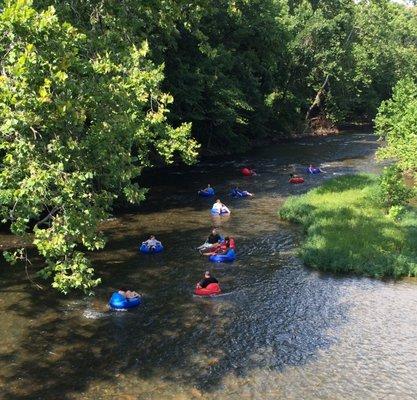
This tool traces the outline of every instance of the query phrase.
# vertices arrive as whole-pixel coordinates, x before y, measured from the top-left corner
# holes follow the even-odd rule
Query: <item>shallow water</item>
[[[417,384],[414,377],[417,366],[415,344],[417,337],[417,288],[415,281],[385,282],[363,278],[331,276],[304,268],[296,256],[296,246],[300,236],[296,227],[279,221],[275,213],[287,195],[303,192],[334,176],[361,171],[378,171],[373,155],[378,143],[372,135],[360,133],[304,141],[271,147],[237,160],[208,161],[188,169],[161,171],[145,178],[145,183],[153,187],[148,201],[141,208],[106,222],[105,228],[110,239],[106,250],[92,256],[103,283],[93,298],[61,298],[54,293],[36,291],[28,286],[23,273],[2,264],[0,275],[0,335],[0,398],[12,399],[338,399],[417,399]],[[221,227],[221,233],[235,236],[238,248],[238,261],[227,265],[212,265],[194,249],[203,241],[213,224]],[[113,289],[127,284],[144,294],[145,306],[130,312],[106,312],[106,302]],[[212,200],[196,198],[195,191],[210,182],[233,212],[229,219],[211,219],[209,211]],[[205,269],[211,269],[220,281],[224,295],[203,300],[192,295],[193,286]],[[165,244],[166,252],[153,256],[139,255],[136,248],[138,243],[152,232]],[[321,165],[326,173],[307,177],[304,185],[287,185],[289,172],[303,173],[309,162]],[[225,195],[234,182],[257,195],[252,199],[234,200]],[[237,171],[241,165],[248,165],[260,172],[258,177],[244,178]],[[3,244],[9,239],[2,235]]]

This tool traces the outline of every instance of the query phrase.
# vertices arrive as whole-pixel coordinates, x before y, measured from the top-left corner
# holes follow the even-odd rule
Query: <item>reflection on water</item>
[[[152,188],[149,201],[137,210],[106,222],[106,229],[110,239],[106,250],[92,256],[103,283],[93,298],[59,298],[54,293],[33,291],[19,273],[1,265],[0,321],[0,394],[7,399],[348,399],[416,399],[417,391],[414,375],[417,367],[417,357],[414,348],[417,337],[417,287],[413,281],[395,283],[348,277],[334,277],[305,269],[297,258],[295,249],[299,236],[297,229],[276,219],[276,211],[288,194],[301,193],[336,174],[377,170],[372,157],[377,144],[371,135],[353,135],[302,141],[303,146],[293,143],[272,147],[241,159],[202,163],[185,171],[167,171],[144,178]],[[202,242],[213,224],[219,226],[222,234],[235,236],[238,248],[237,261],[231,265],[211,264],[194,249]],[[106,301],[112,291],[122,285],[132,286],[144,295],[144,306],[121,314],[106,311]],[[206,269],[211,269],[221,282],[224,295],[208,299],[196,298],[192,293],[194,284]],[[215,186],[220,198],[232,209],[232,217],[212,220],[209,212],[213,199],[199,199],[195,191],[208,183]],[[163,242],[167,251],[155,256],[139,255],[137,244],[153,232]],[[320,164],[326,172],[318,176],[307,176],[305,185],[287,185],[289,172],[303,173],[309,163]],[[227,195],[233,183],[256,194],[254,198],[234,200]],[[238,175],[237,168],[247,164],[259,171],[259,176],[247,178]]]

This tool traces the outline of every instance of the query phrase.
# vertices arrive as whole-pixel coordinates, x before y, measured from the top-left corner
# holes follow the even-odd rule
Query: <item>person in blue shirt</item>
[[[203,194],[212,195],[214,194],[214,190],[209,183],[206,188],[198,191],[198,194]]]
[[[253,194],[245,190],[242,190],[237,186],[236,185],[234,189],[232,189],[231,196],[234,197],[245,197],[249,196],[252,197],[253,195]]]

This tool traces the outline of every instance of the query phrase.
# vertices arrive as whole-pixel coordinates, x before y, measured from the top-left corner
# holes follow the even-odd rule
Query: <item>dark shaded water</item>
[[[215,163],[206,162],[183,172],[171,171],[147,178],[148,184],[154,186],[149,200],[139,212],[126,214],[105,224],[110,240],[105,251],[93,255],[97,271],[104,281],[94,298],[60,298],[52,293],[39,292],[29,287],[22,274],[2,264],[0,275],[0,335],[0,397],[7,399],[339,399],[417,399],[417,357],[415,346],[417,335],[417,285],[412,281],[384,282],[362,278],[330,276],[306,269],[296,257],[295,250],[299,234],[295,228],[278,220],[275,213],[287,195],[303,192],[336,175],[378,169],[373,159],[377,143],[372,135],[352,134],[270,147],[245,159]],[[238,261],[230,265],[212,265],[195,251],[213,225],[220,225],[222,233],[233,235],[237,240]],[[131,312],[111,313],[106,311],[106,301],[112,290],[121,285],[128,285],[145,294],[145,306]],[[212,220],[209,211],[212,201],[196,198],[195,191],[209,182],[215,186],[222,199],[233,210],[229,220]],[[192,295],[193,285],[209,267],[219,279],[225,294],[213,299],[200,299]],[[165,243],[166,251],[158,256],[140,256],[136,250],[137,244],[150,233],[154,233]],[[302,172],[310,162],[319,163],[327,173],[308,177],[305,185],[291,186],[286,183],[289,172]],[[225,195],[234,182],[257,194],[254,199],[232,200]],[[240,165],[250,165],[260,173],[258,177],[242,178],[237,171]]]

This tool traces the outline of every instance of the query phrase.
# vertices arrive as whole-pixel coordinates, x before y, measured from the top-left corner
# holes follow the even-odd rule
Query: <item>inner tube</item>
[[[211,283],[205,288],[197,288],[194,290],[194,294],[200,296],[213,296],[221,293],[221,289],[218,283]]]
[[[300,177],[296,178],[293,178],[289,179],[289,183],[295,184],[299,184],[304,183],[304,178]]]
[[[140,297],[141,296],[128,299],[126,298],[122,295],[117,292],[114,292],[111,297],[108,304],[109,304],[110,308],[117,310],[123,310],[137,307],[138,306],[142,303],[142,298]]]
[[[144,254],[153,254],[162,252],[164,248],[163,248],[162,244],[159,244],[154,247],[150,248],[148,245],[144,244],[143,244],[139,247],[139,251]]]
[[[231,196],[235,198],[243,198],[248,196],[248,192],[247,191],[243,191],[234,189],[231,193]]]
[[[220,254],[212,255],[208,258],[211,262],[220,263],[225,263],[232,262],[236,260],[236,254],[234,249],[229,249],[226,254]]]
[[[245,176],[251,176],[253,175],[253,171],[246,167],[245,167],[241,169],[241,173]]]
[[[215,195],[215,190],[212,188],[208,188],[206,189],[205,189],[198,191],[198,195],[202,197],[211,197]]]
[[[225,215],[229,215],[230,213],[230,211],[221,211],[219,212],[215,209],[211,209],[211,214],[214,215],[221,215],[219,216]]]
[[[321,172],[320,168],[307,168],[307,172],[311,174],[317,174],[321,173]]]

